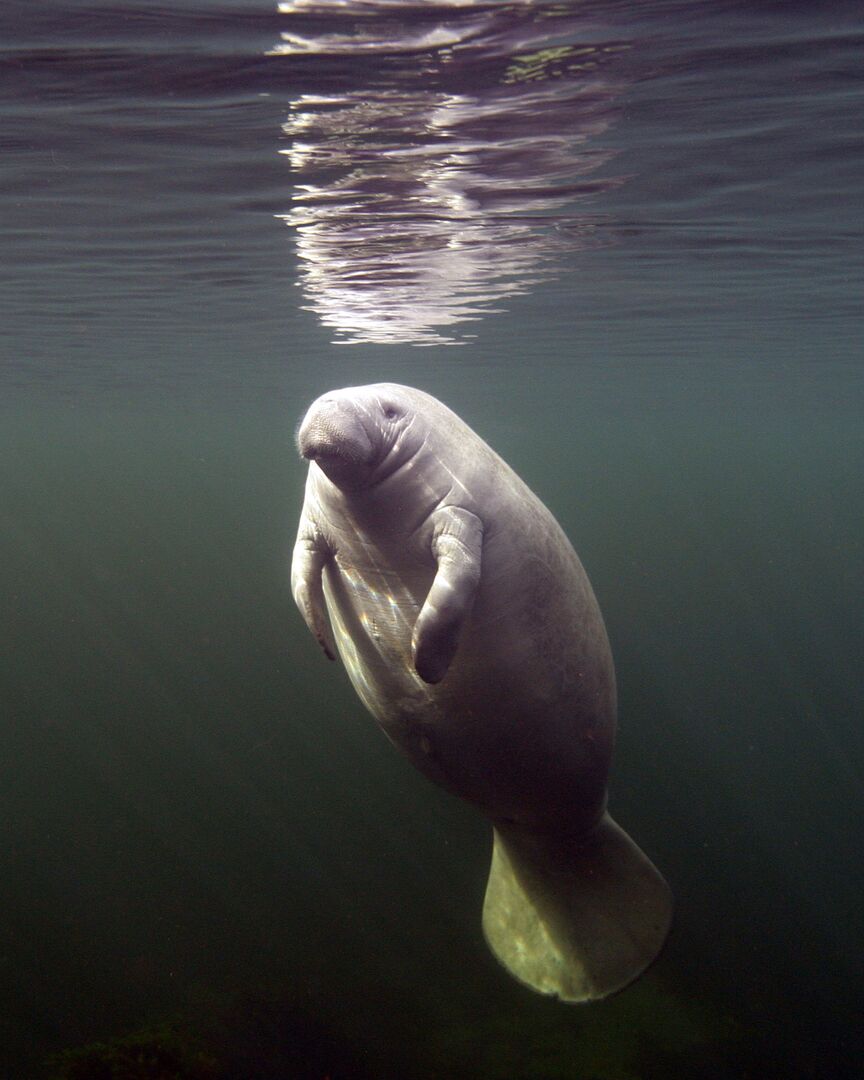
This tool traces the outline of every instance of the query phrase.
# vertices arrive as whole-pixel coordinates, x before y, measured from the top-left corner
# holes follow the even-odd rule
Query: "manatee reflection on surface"
[[[615,178],[592,175],[613,153],[591,143],[609,127],[622,79],[612,71],[626,44],[610,40],[573,5],[546,3],[479,3],[466,0],[411,5],[397,0],[292,0],[279,6],[288,26],[273,53],[291,58],[293,77],[300,86],[283,129],[291,144],[285,149],[295,180],[291,209],[281,217],[295,230],[305,302],[340,343],[379,342],[426,344],[456,343],[468,336],[459,326],[501,308],[507,297],[524,293],[554,272],[560,255],[589,241],[593,219],[574,210],[579,199],[617,183]]]

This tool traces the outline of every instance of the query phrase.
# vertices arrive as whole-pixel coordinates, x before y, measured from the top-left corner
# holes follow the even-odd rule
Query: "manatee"
[[[482,916],[484,933],[492,952],[516,979],[539,992],[573,1003],[599,999],[628,985],[657,957],[669,929],[672,907],[671,891],[655,866],[607,812],[607,782],[616,725],[616,688],[612,656],[600,610],[581,562],[553,515],[507,464],[450,409],[425,391],[384,383],[329,392],[312,403],[297,432],[297,445],[309,468],[291,575],[293,596],[312,633],[329,659],[339,655],[361,700],[394,745],[429,779],[477,807],[493,825],[493,851]]]

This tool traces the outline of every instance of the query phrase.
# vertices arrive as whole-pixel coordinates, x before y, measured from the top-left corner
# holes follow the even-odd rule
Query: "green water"
[[[2,432],[3,606],[3,853],[8,936],[4,951],[4,1042],[18,1058],[120,1034],[152,1021],[227,1010],[238,1031],[248,1031],[250,999],[318,1018],[323,1045],[379,1075],[654,1076],[687,1066],[696,1075],[739,1075],[744,1063],[795,1052],[776,1076],[809,1075],[826,1023],[852,1022],[857,958],[848,947],[859,930],[856,807],[860,803],[861,417],[858,400],[802,370],[780,383],[745,369],[624,372],[613,365],[555,365],[539,375],[512,364],[491,393],[484,365],[430,369],[409,357],[404,377],[445,397],[514,464],[556,512],[583,556],[606,616],[620,674],[621,730],[611,789],[613,811],[665,871],[677,895],[676,927],[663,958],[636,989],[587,1010],[544,1002],[511,982],[486,952],[478,923],[490,844],[482,820],[412,772],[373,727],[338,668],[322,659],[289,600],[286,569],[304,478],[291,436],[310,394],[287,377],[278,395],[210,403],[58,398],[5,413]],[[255,1044],[251,1076],[281,1075],[262,1041]],[[346,364],[349,380],[370,377],[375,363]],[[338,373],[325,371],[315,386],[333,386]]]
[[[350,34],[353,7],[279,17],[271,0],[107,3],[0,4],[0,54],[6,99],[0,208],[0,1076],[6,1080],[445,1080],[853,1080],[861,1075],[864,929],[860,826],[864,811],[864,439],[861,13],[857,4],[503,3],[422,5],[424,29],[463,32],[459,48],[385,46],[419,25],[419,7],[383,5],[378,52],[274,56],[281,32]],[[439,396],[492,444],[554,510],[583,559],[605,615],[619,672],[620,734],[611,780],[611,811],[665,873],[676,895],[675,927],[658,964],[622,995],[586,1008],[565,1007],[526,991],[498,967],[481,938],[480,913],[490,852],[489,826],[409,768],[365,715],[340,667],[323,659],[289,599],[288,570],[304,479],[292,435],[309,402],[329,388],[382,380],[410,383]],[[340,313],[367,328],[397,312],[405,327],[428,298],[419,326],[442,318],[462,346],[338,345]],[[302,140],[331,139],[343,157],[304,155]],[[332,227],[317,231],[301,212],[312,205]]]

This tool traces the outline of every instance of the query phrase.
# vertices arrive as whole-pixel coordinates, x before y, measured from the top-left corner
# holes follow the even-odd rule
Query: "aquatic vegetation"
[[[169,1023],[105,1041],[97,1041],[78,1048],[68,1049],[55,1056],[49,1064],[49,1080],[215,1080],[224,1075],[213,1055],[179,1026]]]
[[[381,1074],[367,1071],[364,1059],[375,1050],[374,1023],[361,1019],[360,1030],[345,1031],[351,1024],[352,1002],[321,999],[301,1005],[289,999],[290,990],[272,988],[258,992],[220,997],[218,993],[209,993],[169,1020],[65,1050],[48,1060],[43,1075],[46,1080],[322,1080],[325,1076],[366,1080]]]
[[[371,980],[362,990],[337,985],[337,978],[295,996],[298,986],[266,984],[235,997],[209,993],[171,1021],[67,1050],[50,1061],[44,1080],[324,1080],[463,1080],[642,1080],[662,1076],[700,1076],[706,1062],[735,1061],[739,1033],[712,1003],[674,992],[653,973],[639,983],[602,1003],[575,1012],[547,999],[532,997],[500,980],[484,995],[466,985],[451,998],[440,999],[431,988],[408,995]]]

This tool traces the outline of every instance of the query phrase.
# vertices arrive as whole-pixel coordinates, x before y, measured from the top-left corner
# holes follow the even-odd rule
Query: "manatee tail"
[[[668,885],[649,859],[607,813],[593,834],[577,846],[558,842],[546,835],[500,826],[495,828],[492,862],[483,908],[483,928],[489,946],[502,964],[519,980],[539,992],[570,1002],[596,1000],[621,989],[638,977],[660,952],[671,922],[672,898]]]

